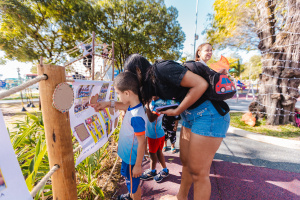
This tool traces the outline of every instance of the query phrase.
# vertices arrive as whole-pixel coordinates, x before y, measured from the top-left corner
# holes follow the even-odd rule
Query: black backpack
[[[206,99],[210,100],[220,115],[224,116],[224,115],[230,111],[229,107],[226,102],[223,101],[232,98],[236,92],[236,89],[234,85],[227,75],[223,74],[221,74],[217,72],[200,62],[190,61],[186,61],[183,65],[189,70],[194,73],[199,75],[205,79],[209,84],[208,88],[203,95]]]

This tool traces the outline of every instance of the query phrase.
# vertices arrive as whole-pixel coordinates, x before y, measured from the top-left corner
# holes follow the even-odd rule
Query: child
[[[163,149],[163,151],[166,151],[167,145],[167,140],[170,139],[171,145],[171,151],[172,153],[176,153],[175,145],[176,139],[176,134],[178,123],[179,120],[181,119],[180,116],[170,116],[164,115],[162,122],[162,125],[165,132],[165,141]]]
[[[146,111],[148,118],[146,131],[146,135],[148,139],[150,158],[150,169],[147,170],[142,174],[141,179],[144,180],[152,179],[152,178],[157,182],[159,182],[169,175],[169,171],[166,166],[165,160],[162,151],[164,144],[165,136],[164,131],[162,127],[162,119],[163,115],[155,114],[152,113],[151,109],[153,108],[154,102],[155,101],[152,101],[150,107],[146,104]],[[160,162],[163,169],[157,174],[156,169],[156,164],[158,160]]]
[[[136,76],[130,72],[123,72],[116,77],[114,81],[114,87],[117,94],[121,102],[116,102],[112,101],[108,102],[100,102],[96,103],[95,101],[91,99],[91,106],[97,111],[101,110],[107,107],[116,107],[116,109],[127,110],[123,120],[119,135],[118,150],[118,154],[122,160],[121,173],[125,178],[127,186],[129,193],[120,195],[118,198],[120,200],[129,200],[133,198],[133,200],[141,200],[140,176],[142,173],[142,168],[141,166],[144,154],[145,148],[145,143],[146,117],[144,109],[142,103],[140,102],[138,94],[139,86],[138,80]],[[97,99],[97,95],[93,99]]]

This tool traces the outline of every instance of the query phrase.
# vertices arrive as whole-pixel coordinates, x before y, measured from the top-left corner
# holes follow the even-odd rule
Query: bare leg
[[[166,168],[166,165],[164,156],[161,150],[158,150],[156,154],[157,154],[157,157],[162,167],[162,168]]]
[[[181,183],[179,191],[177,195],[177,198],[180,200],[187,200],[188,193],[190,188],[193,181],[192,177],[189,171],[188,165],[189,153],[189,147],[190,141],[191,129],[185,128],[187,127],[182,127],[180,135],[180,159],[182,163],[183,167],[182,170]]]
[[[223,139],[223,138],[210,137],[199,135],[191,132],[191,137],[189,145],[188,166],[189,171],[192,176],[192,178],[194,185],[194,200],[209,200],[211,193],[211,185],[209,177],[210,169],[214,156],[220,145]]]
[[[137,192],[132,195],[130,196],[134,199],[132,200],[141,200],[141,189],[139,184],[137,191],[135,191]]]
[[[152,170],[156,169],[156,165],[158,158],[157,159],[157,154],[155,153],[151,153],[150,151],[150,158],[151,156],[150,162],[151,170]]]

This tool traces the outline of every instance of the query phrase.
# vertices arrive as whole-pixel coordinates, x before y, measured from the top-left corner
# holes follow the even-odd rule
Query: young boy
[[[147,170],[142,174],[141,179],[144,180],[153,179],[157,182],[159,182],[169,175],[169,171],[166,166],[165,160],[162,151],[164,144],[165,139],[165,135],[164,131],[162,127],[162,121],[163,115],[155,114],[151,111],[153,108],[154,101],[153,102],[152,100],[151,105],[146,105],[146,111],[148,118],[146,131],[146,135],[148,139],[150,158],[150,169]],[[159,161],[163,169],[157,174],[156,169],[156,165],[157,161]]]
[[[113,102],[115,101],[107,102],[99,102],[97,103],[91,102],[90,106],[91,106],[97,111],[101,110],[107,107],[114,107],[121,110],[127,110],[123,120],[121,128],[119,133],[118,152],[119,157],[122,159],[121,173],[125,178],[127,186],[129,193],[120,195],[118,198],[120,200],[140,200],[141,198],[140,177],[142,173],[142,168],[141,166],[144,154],[145,148],[145,140],[146,120],[147,120],[143,106],[139,99],[138,93],[139,87],[138,79],[135,75],[130,72],[123,72],[116,77],[114,81],[114,86],[115,90],[118,95],[120,102]]]

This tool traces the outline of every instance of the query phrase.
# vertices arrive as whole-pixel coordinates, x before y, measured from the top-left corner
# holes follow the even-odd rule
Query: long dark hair
[[[152,98],[152,96],[155,96],[154,84],[155,84],[154,72],[154,68],[147,59],[142,56],[138,54],[131,54],[126,60],[124,66],[124,70],[126,71],[127,70],[135,74],[138,78],[140,86],[140,92],[139,94],[141,98],[140,99],[143,103],[144,104],[148,103]]]

